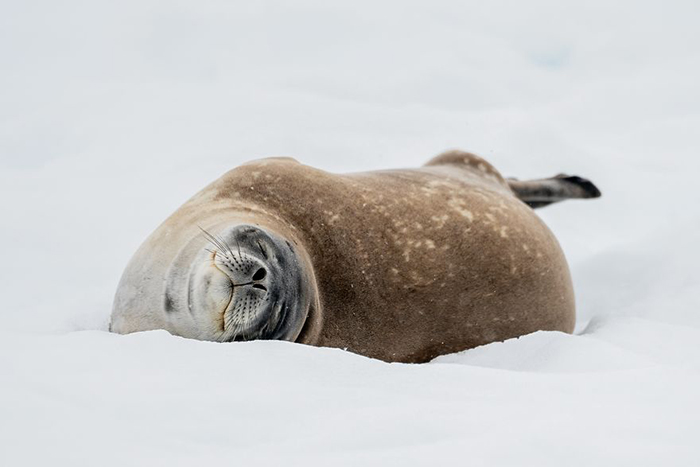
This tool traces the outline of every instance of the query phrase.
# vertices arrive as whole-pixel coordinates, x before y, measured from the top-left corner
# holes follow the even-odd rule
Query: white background
[[[206,465],[207,461],[240,465],[431,465],[435,462],[480,465],[700,465],[700,277],[700,195],[697,182],[700,171],[700,8],[695,1],[364,2],[0,1],[0,380],[0,465]],[[160,331],[121,337],[105,333],[116,283],[129,258],[144,238],[187,198],[227,170],[250,159],[282,154],[333,173],[417,166],[447,148],[462,148],[484,156],[505,175],[532,179],[564,172],[589,177],[604,191],[601,200],[568,202],[538,211],[558,237],[573,269],[579,315],[576,336],[544,332],[446,357],[425,365],[391,365],[339,351],[272,342],[219,345],[176,338]]]

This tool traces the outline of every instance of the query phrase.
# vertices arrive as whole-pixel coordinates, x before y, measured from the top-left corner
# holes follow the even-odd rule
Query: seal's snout
[[[297,252],[289,241],[274,233],[253,225],[236,225],[218,233],[202,230],[210,245],[205,250],[210,256],[209,265],[195,271],[191,280],[190,302],[192,311],[205,329],[217,328],[218,335],[211,338],[221,341],[263,339],[282,339],[293,340],[300,331],[308,312],[310,298],[307,277]]]

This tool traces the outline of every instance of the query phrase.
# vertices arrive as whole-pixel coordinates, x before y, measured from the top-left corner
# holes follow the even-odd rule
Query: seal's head
[[[123,333],[152,329],[165,329],[177,335],[203,340],[224,341],[261,339],[296,340],[300,334],[316,298],[313,276],[302,249],[289,240],[268,229],[248,224],[239,224],[222,228],[198,228],[195,234],[177,248],[171,245],[179,239],[171,239],[167,233],[146,242],[132,260],[123,276],[116,295],[111,324],[111,331]]]

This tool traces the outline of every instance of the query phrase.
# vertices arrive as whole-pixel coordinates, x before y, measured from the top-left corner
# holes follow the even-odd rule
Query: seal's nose
[[[252,277],[253,283],[252,287],[262,290],[267,291],[267,288],[263,282],[267,275],[267,272],[265,268],[259,268]]]

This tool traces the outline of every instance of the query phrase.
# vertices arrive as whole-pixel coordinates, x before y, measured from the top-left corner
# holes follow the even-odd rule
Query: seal
[[[556,238],[532,209],[570,198],[595,198],[601,194],[589,180],[563,175],[534,181],[505,180],[493,166],[475,154],[449,150],[419,168],[336,175],[312,168],[287,158],[263,159],[231,170],[190,199],[155,230],[134,255],[123,274],[115,298],[109,329],[120,334],[161,328],[181,337],[223,342],[258,339],[275,339],[343,349],[385,361],[426,362],[437,356],[542,330],[573,331],[575,319],[574,294],[567,263]]]

